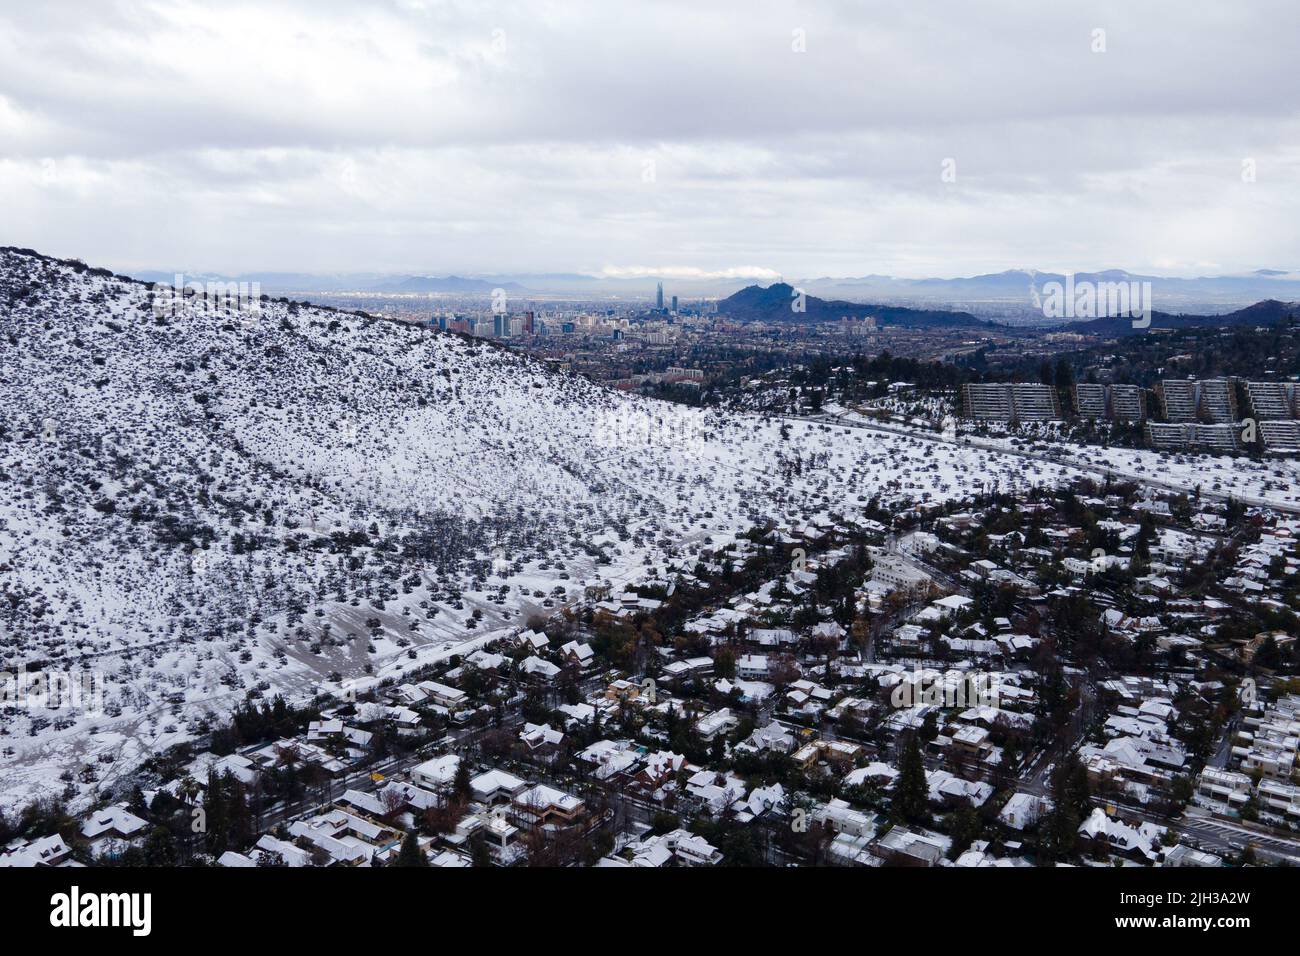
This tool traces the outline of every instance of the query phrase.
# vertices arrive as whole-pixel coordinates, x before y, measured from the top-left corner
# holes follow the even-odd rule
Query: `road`
[[[1182,817],[1175,822],[1157,821],[1170,826],[1199,843],[1202,848],[1218,853],[1239,852],[1249,846],[1253,847],[1257,856],[1262,859],[1285,861],[1293,865],[1300,865],[1300,841],[1288,839],[1273,831],[1243,823],[1216,818],[1197,807],[1189,807]]]
[[[308,797],[288,805],[276,805],[263,813],[259,823],[259,832],[271,832],[278,826],[300,818],[316,810],[322,810],[349,789],[361,792],[370,792],[376,790],[390,779],[409,772],[412,768],[430,758],[439,746],[435,744],[423,747],[409,754],[393,757],[353,770],[330,782],[328,789],[328,799],[323,801]],[[499,727],[458,728],[449,732],[444,739],[451,738],[450,752],[461,752],[487,732],[503,729],[517,732],[524,725],[523,717],[514,717],[503,721]],[[379,774],[384,780],[375,781],[372,774]]]
[[[1096,702],[1096,689],[1091,680],[1084,678],[1073,685],[1080,691],[1079,704],[1071,715],[1064,740],[1054,746],[1046,747],[1024,771],[1024,776],[1017,785],[1018,789],[1040,796],[1050,796],[1050,776],[1057,763],[1076,750],[1082,743],[1089,727]]]
[[[1223,737],[1214,755],[1207,760],[1206,766],[1222,769],[1227,767],[1233,743],[1237,735],[1237,726],[1239,721],[1237,716],[1233,716],[1226,724],[1223,731]]]

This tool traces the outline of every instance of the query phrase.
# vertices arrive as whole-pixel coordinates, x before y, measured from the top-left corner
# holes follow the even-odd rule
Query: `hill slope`
[[[751,285],[718,302],[718,312],[741,321],[796,322],[838,321],[843,315],[857,320],[873,315],[881,325],[898,325],[913,327],[987,326],[991,324],[968,313],[855,303],[835,300],[825,300],[809,295],[804,296],[804,311],[796,312],[792,307],[796,290],[788,283],[776,283],[767,287]]]
[[[163,310],[145,284],[15,249],[0,252],[0,665],[93,669],[106,677],[104,713],[49,713],[10,707],[0,728],[0,804],[64,789],[58,772],[94,768],[69,786],[84,797],[119,780],[154,749],[193,733],[249,693],[315,694],[341,677],[386,676],[521,625],[547,601],[574,601],[586,583],[634,581],[693,566],[703,543],[770,521],[788,525],[827,511],[851,514],[876,493],[901,497],[962,495],[996,474],[1004,487],[1056,479],[1027,473],[1014,459],[897,436],[792,421],[784,438],[780,422],[694,410],[611,392],[482,342],[381,320],[278,301],[262,301],[260,314],[205,307],[200,298]]]
[[[1231,312],[1219,315],[1185,314],[1173,314],[1152,310],[1150,326],[1135,327],[1130,316],[1106,317],[1070,323],[1064,327],[1069,331],[1112,337],[1142,334],[1150,328],[1174,329],[1187,328],[1212,328],[1246,326],[1268,326],[1294,320],[1300,309],[1300,303],[1265,300]]]

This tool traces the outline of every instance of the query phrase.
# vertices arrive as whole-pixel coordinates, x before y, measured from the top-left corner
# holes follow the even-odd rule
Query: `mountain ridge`
[[[989,327],[994,323],[979,319],[969,313],[944,310],[931,310],[823,299],[804,293],[800,300],[800,290],[787,283],[774,283],[769,286],[751,285],[718,302],[718,313],[745,322],[760,321],[794,323],[836,321],[843,317],[859,320],[874,316],[881,325],[901,325],[914,328],[955,327]]]
[[[1300,303],[1269,299],[1257,302],[1232,312],[1215,315],[1189,314],[1177,314],[1152,310],[1149,324],[1134,325],[1135,320],[1129,316],[1106,317],[1072,322],[1063,326],[1064,330],[1078,333],[1118,337],[1140,334],[1152,329],[1207,328],[1226,328],[1242,326],[1272,325],[1295,320]]]
[[[9,716],[10,746],[0,752],[0,807],[64,793],[75,805],[132,784],[135,767],[158,749],[196,735],[241,701],[277,694],[304,701],[351,680],[401,679],[404,670],[468,650],[581,598],[587,584],[623,586],[690,572],[706,546],[758,527],[798,525],[830,509],[851,514],[873,496],[970,495],[993,469],[1007,488],[1051,480],[1003,459],[915,438],[691,408],[615,392],[488,342],[357,313],[269,297],[241,305],[210,302],[84,264],[11,248],[0,254],[0,669],[92,667],[107,680],[103,711]]]

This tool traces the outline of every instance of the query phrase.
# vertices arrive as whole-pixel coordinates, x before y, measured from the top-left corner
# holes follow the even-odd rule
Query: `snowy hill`
[[[118,781],[152,750],[189,735],[252,691],[312,696],[341,678],[388,675],[524,623],[532,615],[580,598],[584,583],[635,581],[691,565],[710,535],[734,534],[767,519],[785,524],[828,511],[851,514],[877,492],[913,497],[962,495],[996,474],[1004,487],[1046,479],[995,453],[803,422],[788,423],[704,412],[614,393],[486,343],[352,314],[263,299],[259,313],[159,297],[145,284],[22,251],[2,250],[0,260],[0,668],[92,669],[104,676],[104,711],[54,713],[9,706],[0,733],[0,805],[64,789],[58,773],[95,768],[75,785],[83,796]]]

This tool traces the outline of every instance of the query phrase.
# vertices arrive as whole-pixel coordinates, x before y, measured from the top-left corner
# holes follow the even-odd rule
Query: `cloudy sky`
[[[1184,0],[744,2],[400,0],[227,3],[6,0],[0,7],[0,241],[122,269],[492,272],[954,276],[1021,267],[1073,272],[1110,267],[1188,275],[1300,266],[1300,5],[1293,0],[1204,4]]]

